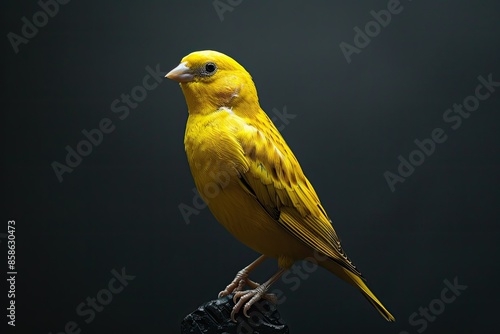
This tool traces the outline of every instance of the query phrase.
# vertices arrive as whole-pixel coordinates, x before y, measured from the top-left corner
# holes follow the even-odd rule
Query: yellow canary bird
[[[256,260],[238,273],[232,282],[220,293],[220,297],[234,293],[235,304],[231,316],[234,321],[235,314],[242,308],[245,315],[252,305],[261,298],[273,299],[272,295],[267,293],[270,286],[297,260],[314,259],[320,265],[358,289],[387,321],[396,320],[365,284],[364,278],[345,254],[334,228],[313,187],[304,174],[298,161],[273,123],[260,106],[256,89],[251,76],[241,65],[228,56],[218,52],[208,50],[194,52],[183,58],[178,66],[169,72],[165,77],[179,82],[186,100],[189,114],[184,139],[186,154],[197,189],[218,221],[240,241],[262,255]],[[279,271],[263,284],[259,285],[248,278],[249,273],[267,258],[274,258],[278,260]],[[251,289],[245,290],[247,284]]]

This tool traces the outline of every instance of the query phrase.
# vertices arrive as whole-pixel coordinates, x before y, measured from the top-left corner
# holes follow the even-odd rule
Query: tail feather
[[[332,261],[326,261],[320,264],[326,269],[350,284],[359,289],[362,294],[379,312],[387,321],[393,322],[396,320],[393,316],[383,305],[378,299],[371,291],[365,283],[362,278],[354,273]]]

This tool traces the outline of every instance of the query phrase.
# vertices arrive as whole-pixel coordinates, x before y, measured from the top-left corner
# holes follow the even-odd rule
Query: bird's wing
[[[241,165],[245,170],[240,170],[240,183],[262,206],[274,219],[290,233],[314,250],[326,255],[347,269],[361,277],[361,274],[347,257],[342,249],[340,241],[332,226],[331,221],[324,210],[314,189],[305,176],[297,160],[270,119],[262,111],[263,116],[246,123],[245,127],[236,133],[246,161]]]

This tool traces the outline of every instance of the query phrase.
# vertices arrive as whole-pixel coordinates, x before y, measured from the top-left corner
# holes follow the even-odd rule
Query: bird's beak
[[[168,73],[167,73],[165,77],[179,82],[188,82],[193,80],[194,76],[193,72],[191,70],[187,65],[186,67],[186,62],[182,62]]]

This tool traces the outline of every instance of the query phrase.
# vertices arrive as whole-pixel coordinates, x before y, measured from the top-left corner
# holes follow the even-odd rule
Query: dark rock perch
[[[181,334],[282,334],[289,334],[288,326],[282,321],[275,305],[265,300],[261,300],[252,306],[247,314],[251,317],[246,319],[241,310],[236,317],[236,323],[231,320],[230,314],[234,304],[232,299],[233,294],[219,299],[210,301],[202,305],[196,310],[185,317],[181,323]]]

